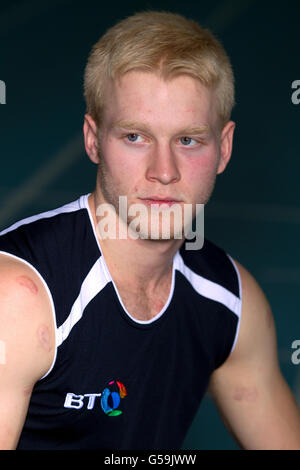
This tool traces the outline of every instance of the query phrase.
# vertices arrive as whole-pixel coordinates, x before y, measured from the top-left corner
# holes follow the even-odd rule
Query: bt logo
[[[95,403],[99,397],[102,410],[109,416],[117,416],[122,414],[122,411],[118,409],[119,406],[122,399],[127,396],[127,392],[126,388],[122,382],[112,380],[114,381],[109,382],[108,387],[105,388],[102,393],[90,393],[81,395],[77,395],[73,393],[67,393],[65,400],[64,407],[67,408],[77,409],[78,410],[86,406],[86,409],[90,410],[94,409]]]

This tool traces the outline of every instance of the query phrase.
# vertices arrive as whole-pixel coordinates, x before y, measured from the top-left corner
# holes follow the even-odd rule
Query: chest
[[[118,280],[114,280],[115,290],[123,307],[129,314],[129,315],[138,320],[145,321],[152,319],[158,315],[164,308],[167,308],[173,294],[172,277],[172,272],[168,272],[170,273],[152,288],[147,288],[143,286],[138,286],[134,284],[130,284],[127,282],[121,282]]]
[[[158,291],[149,295],[148,295],[140,290],[134,291],[127,288],[123,288],[119,286],[118,289],[119,296],[125,310],[133,317],[138,320],[145,321],[149,320],[153,318],[158,315],[167,303],[169,295],[168,289]]]
[[[95,448],[99,445],[104,448],[124,448],[140,446],[147,448],[153,446],[168,445],[177,447],[180,443],[187,425],[193,417],[206,388],[209,372],[207,358],[198,353],[199,349],[196,343],[191,341],[190,334],[182,332],[182,328],[170,323],[167,316],[158,328],[137,326],[133,327],[121,319],[117,320],[117,312],[112,309],[101,320],[105,327],[100,330],[95,323],[89,327],[89,341],[86,341],[85,324],[81,324],[81,331],[75,330],[59,351],[54,375],[37,387],[31,405],[28,426],[31,424],[30,419],[42,419],[36,426],[42,425],[49,408],[51,416],[47,416],[47,422],[57,433],[57,429],[63,429],[65,435],[70,436],[70,445],[78,439],[84,443],[87,438],[88,445]],[[184,407],[185,413],[172,413],[181,402]],[[94,311],[90,310],[81,322],[85,322],[86,318],[92,319]],[[43,438],[43,433],[39,431],[39,438]],[[171,422],[173,431],[168,430]],[[185,403],[186,395],[190,399]]]

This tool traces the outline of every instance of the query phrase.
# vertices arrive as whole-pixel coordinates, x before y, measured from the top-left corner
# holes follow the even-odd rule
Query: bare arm
[[[17,445],[27,412],[33,386],[50,368],[54,355],[54,324],[50,302],[42,281],[30,267],[7,256],[0,255],[0,344],[1,348],[0,365],[0,449],[15,449]]]
[[[239,335],[235,349],[224,364],[211,375],[209,390],[225,423],[240,446],[246,449],[266,449],[282,450],[287,449],[300,450],[300,413],[296,402],[288,386],[281,373],[278,362],[275,326],[269,303],[258,284],[246,269],[236,262],[240,272],[242,282],[243,300],[241,323]]]

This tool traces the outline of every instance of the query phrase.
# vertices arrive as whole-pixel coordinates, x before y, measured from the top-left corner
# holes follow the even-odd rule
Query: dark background
[[[281,369],[297,400],[300,404],[300,367],[291,362],[291,343],[300,337],[299,303],[300,273],[300,254],[298,246],[300,231],[299,155],[300,145],[299,133],[300,107],[292,103],[292,82],[300,78],[299,45],[300,0],[281,2],[246,0],[182,1],[131,1],[121,2],[54,0],[48,1],[24,0],[20,1],[0,1],[0,79],[6,83],[6,105],[0,105],[0,155],[1,159],[0,194],[0,229],[21,218],[59,206],[93,190],[96,168],[88,159],[83,149],[82,127],[85,108],[82,91],[83,73],[88,54],[92,46],[110,25],[137,11],[152,9],[178,12],[196,20],[204,26],[210,27],[224,45],[231,59],[236,77],[236,102],[232,118],[237,122],[232,160],[225,173],[218,176],[215,192],[205,211],[205,235],[223,248],[250,270],[262,286],[272,306],[277,329],[278,351]],[[211,400],[206,396],[184,444],[184,449],[237,449],[236,445],[224,427]]]

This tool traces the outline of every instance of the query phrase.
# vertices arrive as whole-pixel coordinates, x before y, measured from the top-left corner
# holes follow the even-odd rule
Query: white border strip
[[[79,321],[82,317],[85,309],[87,306],[93,299],[106,285],[110,281],[105,276],[103,270],[101,257],[96,261],[81,285],[80,292],[72,307],[70,314],[62,325],[57,329],[57,347],[59,347],[68,337],[72,329]]]
[[[236,272],[238,278],[239,290],[240,300],[239,305],[239,309],[237,313],[238,318],[238,322],[236,332],[235,337],[230,353],[231,354],[235,348],[239,333],[241,320],[242,308],[242,286],[240,274],[238,268],[236,264],[232,258],[228,253],[227,255],[228,257],[232,263]]]
[[[223,304],[234,313],[238,316],[240,315],[240,306],[241,302],[240,299],[227,289],[220,285],[207,279],[196,273],[192,271],[189,267],[185,265],[180,254],[177,258],[177,268],[187,279],[198,293],[204,297],[205,297]]]
[[[106,275],[109,276],[119,301],[124,311],[132,321],[138,324],[143,325],[147,325],[153,323],[157,320],[162,316],[169,306],[171,302],[173,296],[175,283],[175,270],[174,263],[173,261],[172,273],[172,277],[170,290],[168,298],[165,304],[161,310],[152,318],[149,320],[140,320],[134,317],[129,313],[124,304],[118,291],[117,287],[114,282],[109,273],[109,271],[104,259],[103,255],[102,254],[103,264],[103,265],[106,271]]]
[[[68,213],[77,211],[81,209],[81,198],[80,198],[72,202],[66,204],[56,209],[51,210],[47,211],[22,219],[0,232],[0,236],[4,235],[20,227],[20,226],[27,225],[36,221],[47,218],[51,218],[63,213]]]

